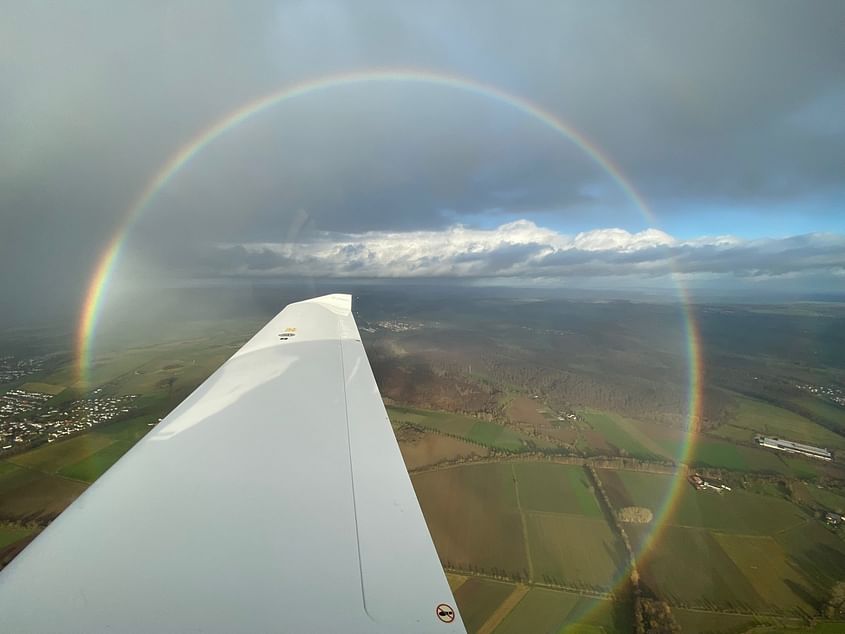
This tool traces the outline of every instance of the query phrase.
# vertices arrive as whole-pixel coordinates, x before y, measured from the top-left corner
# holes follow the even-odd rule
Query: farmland
[[[667,524],[750,534],[772,534],[804,523],[808,518],[798,507],[782,499],[739,490],[726,494],[697,491],[682,480],[671,505],[672,509],[666,519]],[[675,484],[675,476],[619,470],[601,470],[600,476],[615,507],[638,506],[646,507],[656,512],[666,504]]]
[[[646,586],[659,597],[682,606],[704,607],[721,606],[738,609],[750,606],[760,606],[762,600],[750,583],[730,558],[720,547],[714,536],[708,530],[666,526],[661,535],[660,548],[642,557],[639,565],[640,573]],[[633,526],[626,529],[633,534],[635,542],[641,542],[648,531],[647,527]],[[689,574],[692,569],[696,574]]]
[[[600,518],[601,513],[583,468],[577,466],[528,462],[520,462],[513,465],[519,488],[521,506],[523,510],[553,513],[565,513]]]
[[[49,473],[55,473],[64,467],[86,458],[113,443],[109,438],[93,433],[83,435],[40,447],[32,451],[12,457],[9,462],[21,466]]]
[[[699,610],[692,610],[681,608],[674,608],[673,613],[681,628],[681,632],[726,633],[744,632],[761,625],[774,625],[780,622],[794,626],[800,626],[802,622],[800,619],[788,619],[769,617],[710,612]]]
[[[459,587],[455,593],[455,598],[461,611],[461,616],[466,626],[469,631],[478,631],[481,627],[490,617],[496,609],[516,588],[513,584],[481,578],[474,577],[469,579]]]
[[[32,521],[45,522],[51,520],[83,492],[86,487],[84,483],[73,481],[26,468],[4,463],[0,469],[0,521],[27,522]]]
[[[508,576],[526,576],[528,568],[522,526],[517,506],[512,473],[509,465],[495,464],[483,464],[416,474],[412,480],[441,560],[445,567],[493,573],[499,571]],[[477,530],[480,525],[486,527],[481,531]]]
[[[808,586],[813,582],[793,567],[788,554],[774,538],[767,536],[731,535],[715,533],[715,537],[722,549],[731,559],[740,571],[755,571],[745,575],[759,596],[767,603],[764,608],[770,611],[789,610],[812,612],[816,606],[807,601],[812,594]],[[823,599],[823,595],[815,597],[817,601]]]
[[[527,513],[528,536],[535,578],[545,583],[570,587],[581,587],[609,592],[625,569],[625,556],[620,543],[604,520],[576,516],[540,513]]]
[[[751,441],[755,433],[786,438],[797,441],[833,449],[845,449],[845,438],[800,415],[776,406],[754,399],[743,397],[736,397],[737,406],[731,426],[735,431],[728,436],[735,440]],[[814,403],[814,410],[821,411],[824,407],[824,402]],[[721,436],[721,430],[717,429],[714,433]]]
[[[528,438],[502,425],[457,414],[412,408],[391,406],[387,411],[393,423],[408,423],[438,432],[460,437],[482,446],[510,451],[518,451],[525,448],[529,442]]]
[[[489,449],[454,437],[418,428],[407,424],[399,423],[394,428],[407,469],[412,470],[457,460],[462,460],[489,456]]]
[[[611,601],[594,599],[569,593],[542,588],[532,588],[503,621],[497,630],[497,634],[523,634],[527,632],[565,632],[591,634],[600,634],[604,632],[629,632],[632,624],[626,617],[624,610],[620,610],[618,605]]]
[[[0,524],[0,550],[28,536],[32,531],[32,529],[15,525],[6,525]]]
[[[672,458],[666,455],[665,447],[661,446],[638,428],[635,423],[622,416],[603,411],[589,409],[578,412],[594,430],[608,443],[623,455],[628,455],[645,459],[656,458]]]
[[[92,483],[128,451],[133,445],[127,441],[117,441],[110,444],[89,456],[77,462],[62,468],[58,473],[65,477]]]
[[[582,468],[570,465],[518,462],[469,465],[416,474],[413,481],[441,559],[447,568],[494,573],[524,580],[531,579],[558,586],[591,588],[609,592],[624,569],[624,555],[619,542],[604,519]],[[474,530],[474,523],[481,522],[487,528],[483,531]],[[489,544],[495,539],[500,544],[498,549],[490,549]]]
[[[815,611],[834,581],[845,574],[845,544],[796,506],[779,497],[740,490],[720,494],[712,491],[697,491],[682,480],[659,537],[660,546],[642,554],[639,566],[644,583],[656,595],[677,605],[704,608],[719,606],[725,609],[761,611],[786,616],[797,616]],[[656,509],[663,507],[675,481],[671,476],[620,470],[600,470],[599,475],[614,507],[638,506]],[[626,529],[637,549],[643,548],[651,531],[649,527],[629,525]],[[819,558],[818,548],[827,554]],[[696,574],[685,574],[694,569]]]
[[[752,440],[754,433],[767,433],[845,449],[845,410],[795,385],[843,385],[840,338],[825,346],[826,366],[799,344],[783,350],[776,329],[757,329],[756,323],[790,322],[790,333],[810,332],[815,319],[841,319],[831,308],[792,312],[764,308],[702,307],[700,313],[704,359],[701,418],[689,435],[686,337],[673,307],[655,302],[608,304],[543,298],[457,297],[446,303],[415,292],[392,299],[385,292],[362,290],[356,314],[367,352],[431,533],[469,631],[631,632],[634,607],[626,583],[630,560],[599,489],[604,488],[612,510],[638,506],[654,513],[650,524],[622,523],[633,546],[644,595],[666,601],[684,631],[738,633],[757,625],[802,626],[822,608],[836,582],[845,579],[844,530],[822,524],[823,511],[845,512],[845,472],[839,459],[830,464],[761,449]],[[104,323],[89,371],[81,376],[75,360],[65,353],[14,385],[54,395],[50,404],[68,403],[98,389],[109,395],[138,394],[132,413],[79,435],[0,459],[0,546],[28,539],[101,475],[276,311],[280,299],[274,295],[266,313],[214,320],[196,315],[135,327],[133,317],[110,328]],[[700,492],[667,473],[678,462],[732,485],[731,493]],[[401,333],[378,324],[401,318],[420,326]],[[599,488],[584,465],[598,473]]]

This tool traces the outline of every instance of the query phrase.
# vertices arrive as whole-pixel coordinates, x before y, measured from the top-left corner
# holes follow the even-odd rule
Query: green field
[[[814,500],[827,510],[841,514],[845,514],[845,497],[842,493],[810,484],[807,489]]]
[[[719,437],[697,434],[687,461],[693,466],[787,475],[817,479],[823,466],[798,458],[788,458],[763,449],[736,443],[751,442],[755,432],[730,424],[721,426],[715,433]],[[605,441],[621,455],[635,457],[646,460],[679,461],[689,440],[686,433],[679,429],[635,420],[610,412],[587,409],[580,412],[592,429]],[[768,409],[765,413],[776,414],[785,420],[796,420],[797,415],[783,409],[760,403]],[[823,433],[838,436],[805,419],[801,419]],[[592,448],[599,453],[604,453],[602,446],[598,445]],[[753,404],[760,402],[745,399]]]
[[[748,441],[752,440],[755,434],[764,434],[830,448],[845,448],[845,438],[814,422],[796,413],[759,400],[736,396],[737,410],[727,431],[730,438]],[[721,428],[713,432],[719,436]],[[824,409],[818,405],[815,405],[815,409]]]
[[[537,444],[535,439],[531,439],[502,425],[447,412],[392,406],[388,406],[387,410],[390,418],[394,423],[409,423],[444,433],[451,434],[488,447],[511,451],[519,451],[528,447],[529,440]]]
[[[78,462],[60,469],[58,473],[63,476],[91,483],[97,479],[132,447],[133,443],[126,441],[117,441],[105,447],[99,451]]]
[[[36,469],[48,473],[55,473],[64,467],[77,462],[94,454],[114,442],[110,438],[90,432],[65,440],[59,440],[53,443],[43,445],[33,450],[8,458],[9,462],[32,469]]]
[[[717,606],[770,611],[784,614],[813,613],[835,581],[845,577],[845,543],[794,505],[783,498],[740,490],[720,494],[712,491],[697,491],[683,481],[656,546],[640,557],[639,568],[645,584],[658,596],[677,604],[701,607]],[[661,505],[673,482],[672,476],[629,471],[598,470],[599,476],[614,507],[643,506],[653,510]],[[641,549],[654,527],[628,524],[626,529],[636,549]]]
[[[585,409],[578,412],[581,417],[588,423],[593,430],[601,434],[603,438],[623,456],[630,456],[645,459],[663,459],[672,457],[666,455],[665,449],[642,431],[641,427],[623,416],[609,412],[590,409]]]
[[[741,490],[722,493],[696,490],[682,481],[656,545],[639,558],[639,568],[645,585],[659,597],[678,605],[760,610],[790,615],[813,612],[835,580],[845,574],[845,543],[784,498]],[[642,506],[654,510],[661,507],[674,482],[673,476],[621,470],[597,470],[613,507]],[[636,549],[641,549],[655,527],[628,524],[625,529]]]
[[[626,562],[619,542],[604,519],[582,467],[561,464],[516,462],[470,465],[414,474],[413,482],[440,557],[447,568],[509,575],[525,579],[530,577],[525,540],[527,536],[535,580],[553,584],[610,589]]]
[[[807,597],[812,596],[812,589],[808,586],[809,580],[794,567],[787,554],[778,542],[771,537],[736,535],[713,533],[722,549],[745,575],[759,596],[769,604],[764,608],[771,611],[789,610],[794,609],[810,613],[815,612],[816,606],[809,602]]]
[[[454,594],[461,616],[468,631],[473,632],[478,630],[488,619],[505,598],[513,592],[516,586],[512,584],[483,578],[473,577],[462,584]]]
[[[782,460],[780,456],[772,452],[754,447],[748,447],[734,444],[727,441],[700,436],[696,439],[689,461],[692,466],[701,467],[712,467],[743,471],[771,473],[789,475],[791,470]]]
[[[807,515],[796,506],[783,499],[740,490],[722,493],[707,490],[698,491],[684,481],[678,484],[678,490],[666,522],[674,525],[756,535],[770,535],[782,530],[802,524],[807,520]],[[628,506],[640,506],[648,508],[655,512],[664,505],[675,481],[675,476],[620,470],[597,470],[612,504],[616,509]]]
[[[86,484],[5,463],[0,472],[0,520],[18,521],[45,521],[55,517],[86,489]]]
[[[810,583],[813,595],[820,598],[825,597],[834,583],[845,579],[845,541],[818,522],[812,522],[777,534],[775,538],[789,555],[791,562],[805,572]]]
[[[738,609],[767,604],[724,550],[709,530],[667,526],[661,531],[660,544],[638,560],[638,566],[642,581],[649,590],[662,599],[697,607],[719,606]],[[629,525],[625,527],[633,542],[641,543],[650,527]]]
[[[792,399],[792,403],[806,412],[815,419],[823,421],[825,425],[832,426],[845,432],[845,409],[829,401],[812,396],[807,395],[801,397]]]
[[[773,618],[738,615],[726,613],[707,612],[677,608],[672,608],[672,612],[681,629],[684,634],[736,634],[747,632],[752,628],[761,625],[767,625],[777,622]]]
[[[724,476],[736,489],[730,493],[700,492],[670,476],[604,468],[598,473],[614,507],[645,506],[657,516],[650,525],[624,524],[635,548],[654,540],[653,549],[637,557],[645,592],[670,601],[684,632],[739,632],[755,625],[800,623],[795,614],[816,612],[835,582],[845,579],[845,530],[828,528],[810,515],[821,508],[845,512],[845,495],[835,488],[845,479],[845,468],[758,448],[752,441],[754,433],[765,433],[845,450],[845,439],[830,430],[845,429],[845,409],[792,388],[795,382],[842,386],[842,308],[820,346],[811,337],[785,345],[783,333],[811,332],[818,307],[743,308],[696,306],[708,370],[702,385],[708,429],[690,436],[679,427],[687,401],[686,336],[676,329],[677,310],[637,303],[614,306],[579,302],[475,300],[435,301],[427,309],[414,292],[365,321],[411,315],[427,324],[409,333],[363,332],[368,350],[383,357],[377,378],[418,366],[427,371],[412,375],[408,402],[478,412],[478,417],[410,407],[389,406],[390,419],[451,436],[514,455],[508,463],[473,463],[416,473],[411,477],[440,557],[447,567],[464,573],[454,595],[470,632],[479,629],[508,597],[517,604],[496,631],[604,634],[633,631],[630,599],[600,600],[553,588],[555,583],[586,590],[607,589],[627,571],[627,558],[582,466],[557,464],[526,453],[535,449],[576,447],[588,456],[619,456],[732,470]],[[51,519],[140,440],[155,422],[230,356],[267,319],[193,320],[169,315],[144,331],[122,322],[102,320],[87,383],[83,386],[71,355],[51,357],[43,371],[20,380],[26,389],[57,394],[50,405],[84,397],[83,387],[101,387],[103,395],[136,394],[137,418],[97,427],[84,436],[50,444],[0,462],[0,548],[28,535],[26,527]],[[521,427],[484,418],[515,397],[524,398]],[[783,612],[781,621],[709,611],[730,609]],[[734,390],[780,399],[795,411],[739,394]],[[528,589],[490,577],[528,578],[537,583]],[[579,408],[581,421],[556,421],[573,407]],[[815,632],[845,631],[842,624],[826,624]],[[540,434],[560,432],[560,444],[531,434]],[[392,402],[406,402],[402,391],[384,395]],[[359,305],[362,313],[381,303],[366,300]],[[797,321],[783,329],[781,311]],[[763,311],[746,322],[742,314]],[[793,481],[795,476],[825,485]],[[692,438],[691,456],[683,455]]]
[[[38,382],[29,382],[23,384],[20,388],[26,391],[37,392],[54,396],[59,394],[65,390],[65,386]]]
[[[150,430],[151,416],[143,416],[128,420],[105,424],[88,433],[65,440],[43,445],[33,450],[8,458],[9,463],[48,474],[56,474],[90,483],[100,476]]]
[[[542,513],[527,513],[527,524],[535,581],[609,591],[618,577],[624,572],[626,559],[622,545],[604,520],[569,515]]]
[[[512,472],[509,464],[481,464],[414,474],[412,481],[440,558],[445,567],[527,577],[527,565],[521,520],[517,505]]]
[[[616,605],[612,601],[588,598],[565,592],[536,587],[531,589],[505,618],[496,630],[496,634],[554,633],[579,634],[626,633],[631,632],[633,627],[630,617],[630,606],[622,602]]]
[[[568,513],[600,518],[601,512],[584,469],[580,466],[546,463],[526,462],[514,464],[514,469],[519,487],[521,508],[526,511],[541,511],[555,513]]]
[[[33,532],[32,528],[21,527],[10,525],[4,525],[0,524],[0,550],[22,539]]]
[[[150,430],[150,415],[133,419],[106,424],[91,432],[65,440],[42,445],[31,451],[16,455],[0,463],[0,518],[15,521],[52,519],[84,491],[88,484],[94,481]]]

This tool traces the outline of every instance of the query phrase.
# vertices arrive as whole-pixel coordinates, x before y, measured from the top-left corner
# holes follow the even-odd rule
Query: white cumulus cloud
[[[617,228],[595,229],[572,236],[539,226],[529,220],[519,220],[490,229],[474,229],[459,225],[438,231],[372,232],[353,234],[322,234],[306,242],[226,244],[217,246],[206,262],[214,274],[254,276],[298,276],[390,278],[421,277],[519,277],[550,278],[641,275],[656,276],[674,273],[693,274],[724,274],[745,277],[789,275],[808,272],[840,275],[845,268],[845,237],[831,234],[811,234],[779,239],[745,240],[730,236],[703,237],[683,241],[654,228],[635,233]]]

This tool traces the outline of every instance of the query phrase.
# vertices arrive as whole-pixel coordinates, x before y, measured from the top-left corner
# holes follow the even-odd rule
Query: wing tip
[[[298,303],[304,304],[309,303],[317,304],[337,314],[344,316],[350,315],[352,310],[352,294],[335,293],[309,299]]]

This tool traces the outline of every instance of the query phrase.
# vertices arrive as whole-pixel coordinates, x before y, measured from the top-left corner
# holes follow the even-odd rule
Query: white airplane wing
[[[384,408],[353,317],[350,295],[330,295],[289,305],[68,508],[0,574],[0,632],[406,632],[464,632],[464,627],[434,548]]]

